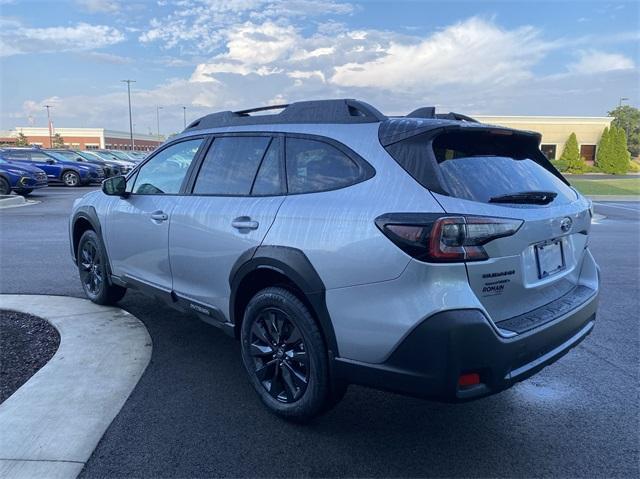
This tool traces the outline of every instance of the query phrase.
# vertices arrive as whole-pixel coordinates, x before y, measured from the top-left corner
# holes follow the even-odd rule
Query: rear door
[[[221,136],[214,139],[192,182],[190,195],[181,198],[172,215],[169,236],[169,245],[174,292],[189,302],[191,308],[209,315],[208,307],[212,307],[228,316],[228,299],[230,294],[229,275],[234,264],[242,254],[260,245],[272,224],[285,197],[285,189],[282,144],[281,138],[268,135],[244,135],[240,136]]]

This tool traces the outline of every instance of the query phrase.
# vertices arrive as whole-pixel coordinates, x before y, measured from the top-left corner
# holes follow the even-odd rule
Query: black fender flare
[[[304,252],[296,248],[280,246],[259,246],[245,251],[238,259],[230,271],[229,280],[231,290],[229,307],[230,321],[236,325],[235,306],[239,287],[246,276],[259,269],[270,269],[287,277],[304,294],[307,301],[313,310],[312,312],[318,320],[319,325],[327,343],[328,352],[331,358],[338,356],[338,348],[334,328],[326,304],[326,289],[322,280]]]
[[[73,261],[76,262],[77,255],[76,246],[73,235],[75,230],[75,226],[78,220],[82,219],[88,222],[99,237],[103,245],[105,244],[102,234],[101,225],[96,211],[93,206],[86,205],[78,208],[73,215],[71,222],[70,237],[70,244]]]

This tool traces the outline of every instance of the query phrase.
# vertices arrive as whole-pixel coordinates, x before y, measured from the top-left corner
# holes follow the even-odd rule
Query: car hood
[[[28,173],[34,175],[40,173],[44,173],[44,171],[37,167],[21,163],[7,162],[9,163],[0,165],[0,169],[9,169],[15,172],[20,171],[20,174],[24,174]]]

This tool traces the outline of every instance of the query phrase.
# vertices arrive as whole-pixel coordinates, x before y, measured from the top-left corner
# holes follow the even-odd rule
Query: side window
[[[31,161],[39,163],[46,163],[50,158],[50,157],[42,153],[38,152],[31,152]]]
[[[250,194],[258,196],[265,195],[279,195],[284,193],[284,182],[282,176],[282,170],[280,162],[280,142],[275,138],[271,144],[261,163]]]
[[[249,195],[253,181],[271,139],[270,137],[221,137],[215,139],[204,160],[201,167],[193,189],[193,194],[226,195]]]
[[[289,193],[306,193],[330,190],[340,188],[357,182],[360,178],[360,168],[356,163],[335,147],[324,142],[308,139],[286,138],[286,164],[288,187]]]
[[[6,158],[10,160],[12,159],[17,160],[27,161],[29,160],[29,156],[28,152],[22,151],[10,150],[6,152]]]
[[[157,154],[141,167],[136,177],[133,189],[133,194],[147,194],[151,195],[162,194],[178,194],[189,167],[199,148],[203,141],[202,138],[180,142],[166,148]]]

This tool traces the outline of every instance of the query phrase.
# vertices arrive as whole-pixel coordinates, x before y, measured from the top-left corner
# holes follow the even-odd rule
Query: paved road
[[[101,441],[81,476],[85,477],[322,476],[482,476],[639,477],[639,347],[638,328],[640,259],[638,245],[640,234],[640,203],[601,204],[595,209],[608,217],[592,227],[591,247],[603,270],[603,292],[598,324],[593,334],[569,355],[531,379],[497,396],[462,405],[443,405],[352,386],[340,406],[308,426],[296,426],[277,419],[263,409],[244,376],[237,344],[214,328],[135,293],[128,293],[121,305],[144,321],[154,342],[152,362],[131,397]],[[73,198],[85,190],[47,189],[40,205],[0,211],[0,291],[81,295],[77,276],[68,257],[65,219]]]

